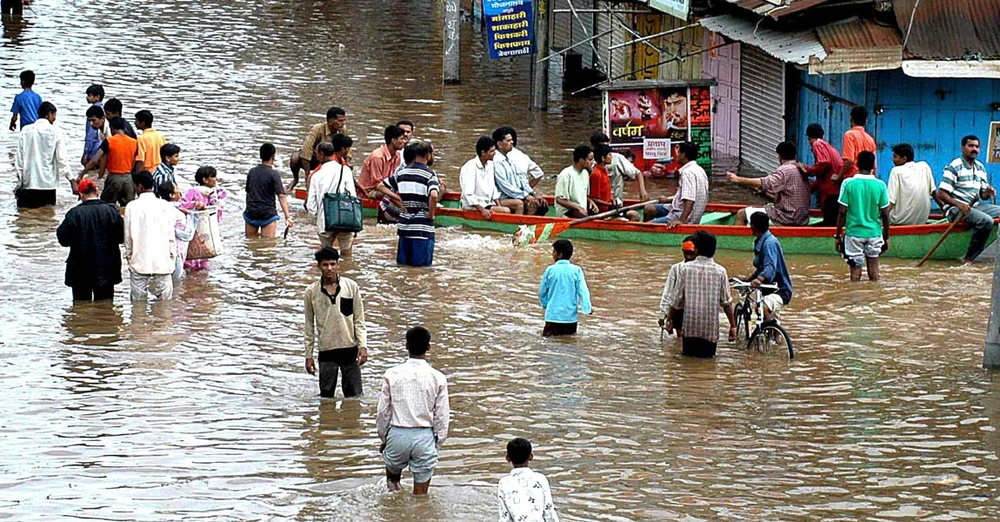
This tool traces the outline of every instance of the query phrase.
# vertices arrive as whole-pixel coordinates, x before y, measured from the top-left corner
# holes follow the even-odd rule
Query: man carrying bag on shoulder
[[[362,212],[361,201],[357,196],[352,169],[348,165],[347,159],[354,141],[346,135],[339,134],[332,137],[332,143],[321,143],[317,148],[318,156],[323,165],[311,176],[305,210],[316,216],[317,229],[322,247],[332,247],[336,239],[342,257],[350,257],[354,238],[362,228]]]

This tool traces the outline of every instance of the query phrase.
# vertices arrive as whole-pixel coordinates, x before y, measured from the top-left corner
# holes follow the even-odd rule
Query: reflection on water
[[[527,66],[485,59],[479,34],[465,26],[464,85],[440,87],[439,3],[406,1],[158,3],[155,10],[128,0],[95,4],[39,0],[21,28],[5,25],[0,63],[8,79],[29,66],[38,74],[37,90],[59,107],[59,125],[70,138],[70,157],[81,153],[85,85],[97,80],[125,104],[126,114],[150,107],[160,130],[183,147],[179,176],[189,184],[198,165],[214,164],[234,197],[223,227],[228,250],[208,272],[189,274],[171,302],[133,307],[122,284],[113,303],[72,304],[62,279],[66,252],[56,244],[54,228],[74,202],[64,185],[56,210],[16,211],[10,158],[17,135],[0,133],[0,389],[4,390],[0,434],[0,517],[15,519],[480,520],[495,516],[495,481],[508,471],[503,446],[513,436],[528,436],[535,443],[535,467],[548,475],[561,516],[568,520],[714,520],[997,519],[999,385],[979,369],[989,296],[989,267],[958,268],[936,262],[918,271],[902,260],[885,261],[882,285],[847,285],[847,269],[837,257],[790,257],[796,295],[783,320],[799,348],[793,363],[761,359],[724,343],[716,361],[685,360],[673,338],[660,343],[656,309],[664,277],[680,252],[639,245],[578,242],[575,261],[585,268],[596,308],[574,339],[542,339],[536,283],[551,260],[548,245],[514,250],[506,237],[450,229],[439,231],[436,266],[426,270],[394,265],[395,230],[368,223],[344,272],[362,285],[370,327],[371,361],[363,368],[364,399],[319,401],[316,382],[302,370],[301,292],[318,275],[309,259],[319,240],[304,213],[287,239],[247,241],[241,237],[242,180],[262,140],[274,140],[284,160],[330,103],[347,107],[360,153],[376,148],[385,124],[407,116],[441,153],[440,169],[453,183],[477,136],[505,122],[519,126],[521,145],[552,175],[569,162],[567,151],[600,123],[596,101],[570,98],[547,114],[526,111]],[[386,493],[374,422],[381,373],[404,359],[403,333],[414,324],[426,324],[435,334],[431,357],[451,382],[453,425],[429,499]],[[717,259],[735,275],[750,270],[749,254],[724,252]],[[17,91],[10,80],[0,85],[0,99],[9,100]],[[713,185],[713,197],[734,199],[742,194]]]

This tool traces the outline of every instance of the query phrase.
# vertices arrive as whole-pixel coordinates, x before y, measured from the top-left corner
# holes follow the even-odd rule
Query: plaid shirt
[[[685,311],[681,336],[700,338],[713,342],[718,342],[719,318],[719,307],[730,304],[732,300],[729,287],[727,270],[710,258],[699,256],[695,260],[681,265],[674,291],[672,308]]]
[[[811,196],[809,185],[797,168],[795,162],[787,162],[779,166],[775,172],[761,179],[762,190],[775,199],[774,205],[765,208],[767,214],[777,225],[792,226],[801,226],[808,225]]]

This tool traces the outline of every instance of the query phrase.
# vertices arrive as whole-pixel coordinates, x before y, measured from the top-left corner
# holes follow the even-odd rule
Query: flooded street
[[[456,190],[459,167],[474,154],[475,137],[505,123],[518,128],[520,145],[551,175],[570,163],[569,149],[601,125],[597,99],[564,99],[543,115],[527,111],[528,65],[486,59],[480,35],[464,24],[463,85],[441,87],[440,7],[436,2],[384,0],[314,1],[101,2],[37,0],[19,27],[6,26],[0,44],[0,102],[11,103],[23,68],[37,72],[36,92],[55,104],[75,170],[82,152],[86,86],[95,81],[123,102],[126,116],[150,108],[160,131],[182,148],[179,176],[189,186],[199,165],[214,165],[231,196],[223,218],[227,252],[206,272],[190,274],[167,304],[132,307],[127,282],[117,287],[114,303],[74,305],[62,279],[67,251],[56,242],[55,228],[76,201],[63,180],[57,208],[17,211],[12,194],[15,133],[0,134],[0,520],[210,520],[463,521],[496,519],[496,481],[508,471],[503,448],[512,437],[525,436],[535,444],[534,468],[548,476],[560,518],[567,520],[1000,520],[1000,379],[981,370],[992,264],[961,268],[937,261],[915,270],[912,260],[884,259],[881,284],[849,285],[847,266],[837,256],[787,258],[796,295],[782,317],[798,352],[792,363],[762,358],[722,342],[716,361],[681,359],[679,342],[660,340],[657,309],[664,279],[679,250],[578,240],[573,260],[586,270],[596,314],[582,319],[580,335],[568,340],[544,340],[536,287],[551,257],[548,245],[514,250],[507,235],[440,229],[433,268],[415,269],[395,265],[395,230],[369,222],[342,273],[358,281],[365,295],[371,361],[363,367],[364,399],[319,401],[316,379],[303,372],[302,292],[318,275],[310,256],[319,243],[312,220],[296,205],[297,225],[286,239],[248,241],[242,237],[243,182],[262,142],[274,141],[286,176],[288,156],[331,104],[347,108],[356,164],[381,142],[382,127],[404,117],[416,122],[416,136],[434,142],[440,171]],[[387,493],[374,417],[382,372],[406,358],[402,343],[406,328],[420,324],[432,330],[432,363],[449,378],[452,428],[427,498]],[[720,252],[716,259],[734,275],[749,272],[751,253]],[[713,188],[716,200],[740,196]]]

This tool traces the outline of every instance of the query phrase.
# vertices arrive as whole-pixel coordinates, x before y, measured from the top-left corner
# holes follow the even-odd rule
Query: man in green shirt
[[[595,202],[589,198],[589,186],[590,172],[594,164],[594,152],[588,145],[581,144],[574,149],[573,156],[574,164],[563,169],[557,177],[555,192],[555,199],[557,214],[561,217],[577,219],[585,217],[589,214],[596,214],[598,210]]]
[[[887,188],[884,182],[872,175],[875,164],[875,155],[869,151],[862,151],[857,158],[859,173],[843,181],[838,202],[840,207],[835,238],[836,249],[844,256],[850,266],[851,282],[860,281],[862,273],[862,264],[866,265],[869,279],[874,282],[879,280],[878,257],[889,249],[889,205]]]

